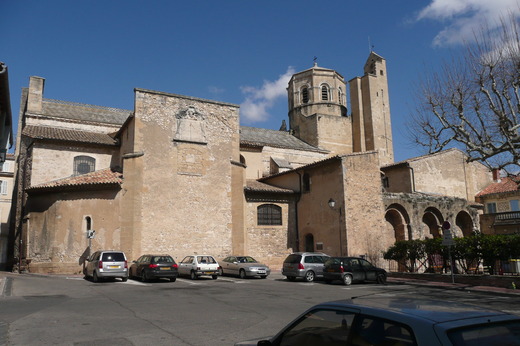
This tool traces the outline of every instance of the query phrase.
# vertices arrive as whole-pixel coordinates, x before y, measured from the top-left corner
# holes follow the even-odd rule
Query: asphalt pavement
[[[491,286],[481,286],[458,283],[452,283],[432,281],[423,280],[407,278],[402,278],[388,277],[388,284],[401,284],[421,286],[450,290],[454,290],[473,291],[494,294],[506,294],[520,297],[520,287],[517,289],[513,289]],[[0,272],[0,297],[3,297],[6,293],[6,285],[7,281],[6,276],[6,272]],[[32,274],[21,274],[24,275],[43,275],[41,274]],[[282,275],[278,272],[274,271],[272,274],[277,274]],[[53,276],[51,273],[47,276]]]

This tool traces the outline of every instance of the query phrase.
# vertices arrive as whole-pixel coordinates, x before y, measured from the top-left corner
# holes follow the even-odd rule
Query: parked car
[[[374,281],[382,284],[386,283],[387,275],[386,271],[384,269],[373,266],[371,263],[364,259],[355,257],[331,257],[325,261],[324,268],[324,280],[329,283],[335,280],[341,280],[345,285],[349,285],[355,282]]]
[[[129,276],[132,278],[140,278],[143,282],[161,278],[168,278],[171,282],[175,282],[178,275],[178,266],[174,259],[169,255],[146,254],[141,256],[135,261],[133,261],[129,269]]]
[[[372,296],[363,298],[323,303],[310,308],[273,337],[236,343],[235,346],[260,345],[402,345],[406,346],[429,345],[484,345],[489,346],[520,345],[520,317],[502,312],[454,302],[418,299],[377,297]]]
[[[220,271],[220,275],[237,275],[243,279],[249,277],[253,277],[258,276],[261,278],[266,278],[270,273],[270,269],[267,265],[260,263],[250,256],[229,256],[219,262],[221,267]]]
[[[122,282],[126,282],[128,278],[128,265],[126,256],[123,251],[105,250],[94,252],[87,260],[87,262],[84,273],[87,278],[91,277],[94,282],[98,282],[103,279],[110,278],[121,278]]]
[[[323,272],[324,262],[330,257],[324,253],[306,252],[296,252],[289,255],[284,261],[282,269],[282,275],[286,276],[288,280],[293,281],[297,278],[303,278],[306,282],[311,282],[318,278],[323,278]]]
[[[188,276],[193,280],[198,279],[200,276],[205,275],[211,276],[214,280],[218,278],[219,269],[219,265],[217,261],[212,256],[206,255],[192,255],[190,256],[186,256],[179,264],[178,270],[180,275],[184,275]]]

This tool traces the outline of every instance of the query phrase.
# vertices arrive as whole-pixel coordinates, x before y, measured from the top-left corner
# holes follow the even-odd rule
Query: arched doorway
[[[456,219],[456,225],[462,232],[463,237],[467,237],[473,234],[473,222],[471,217],[467,212],[463,211],[462,211],[457,214]]]
[[[440,238],[442,235],[440,231],[441,229],[441,225],[444,220],[442,214],[439,210],[435,208],[430,207],[425,210],[421,221],[425,224],[429,231],[430,235],[434,238]]]

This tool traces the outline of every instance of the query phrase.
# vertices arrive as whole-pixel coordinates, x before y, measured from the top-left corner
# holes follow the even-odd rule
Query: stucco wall
[[[31,186],[33,186],[54,180],[72,176],[74,172],[74,157],[80,155],[84,155],[92,157],[96,160],[95,166],[95,170],[111,167],[111,163],[115,155],[117,147],[96,147],[66,146],[53,144],[37,143],[32,150],[32,159]]]
[[[109,191],[82,191],[66,193],[47,194],[40,196],[32,196],[30,203],[27,207],[29,214],[26,224],[27,230],[27,257],[30,261],[29,268],[31,272],[49,273],[82,273],[84,259],[88,254],[88,240],[86,236],[86,227],[85,218],[90,215],[92,222],[92,229],[96,230],[95,237],[92,241],[92,252],[104,249],[120,249],[120,231],[119,218],[112,217],[119,214],[119,190],[111,190]]]

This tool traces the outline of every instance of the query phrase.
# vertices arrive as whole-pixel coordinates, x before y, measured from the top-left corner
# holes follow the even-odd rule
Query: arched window
[[[339,88],[338,91],[338,100],[339,104],[343,104],[343,93],[341,88]]]
[[[257,219],[258,225],[282,225],[282,207],[272,204],[264,204],[257,207]]]
[[[324,101],[328,101],[329,99],[329,89],[327,85],[323,85],[321,88],[321,99]]]
[[[76,156],[74,159],[74,175],[80,175],[89,173],[95,171],[95,159],[89,156]]]
[[[309,102],[308,88],[306,87],[305,86],[302,90],[302,103],[306,104],[307,103]]]

